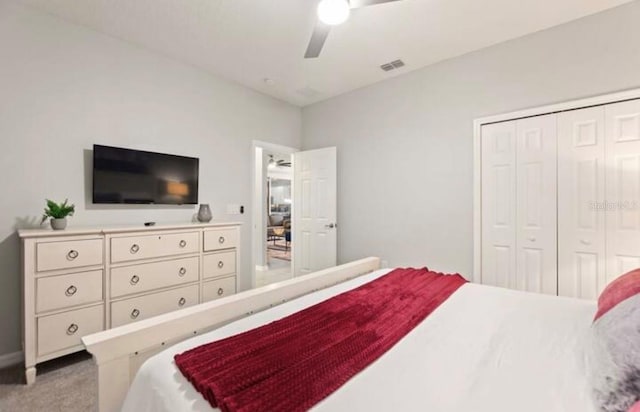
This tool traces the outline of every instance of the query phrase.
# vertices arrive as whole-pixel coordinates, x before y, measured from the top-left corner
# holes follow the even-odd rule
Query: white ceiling
[[[318,0],[20,0],[41,10],[178,59],[277,98],[302,106],[312,103],[447,59],[566,22],[625,3],[630,0],[404,0],[355,10],[346,23],[333,29],[319,58],[307,60],[303,58],[316,18],[315,10]],[[406,63],[406,67],[390,72],[381,71],[379,65],[400,58]],[[274,79],[274,85],[265,84],[264,78]]]

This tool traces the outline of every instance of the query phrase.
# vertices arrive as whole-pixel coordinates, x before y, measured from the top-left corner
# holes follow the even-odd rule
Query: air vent
[[[393,61],[382,65],[380,67],[382,70],[387,72],[396,69],[403,67],[406,64],[403,61],[398,59],[398,60]]]

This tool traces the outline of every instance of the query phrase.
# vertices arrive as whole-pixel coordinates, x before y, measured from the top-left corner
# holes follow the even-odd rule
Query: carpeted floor
[[[24,372],[22,364],[0,370],[0,411],[5,412],[81,412],[97,410],[97,370],[93,361],[88,353],[81,352],[38,365],[38,371],[36,382],[32,385],[28,386],[24,384]]]
[[[267,244],[267,250],[268,258],[271,259],[271,258],[289,261],[291,261],[291,248],[290,244],[286,244],[284,239],[279,239],[274,242],[270,240]]]

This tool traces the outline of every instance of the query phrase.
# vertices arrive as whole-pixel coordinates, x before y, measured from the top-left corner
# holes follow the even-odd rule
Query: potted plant
[[[67,225],[67,221],[66,217],[74,215],[75,208],[75,204],[68,205],[68,198],[63,203],[59,204],[46,198],[47,207],[44,210],[44,214],[42,218],[42,224],[49,218],[51,219],[50,222],[52,229],[57,230],[61,230],[65,229]]]

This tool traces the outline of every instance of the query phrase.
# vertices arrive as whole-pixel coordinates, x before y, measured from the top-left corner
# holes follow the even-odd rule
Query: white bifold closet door
[[[516,133],[516,122],[503,122],[483,126],[481,137],[482,177],[481,182],[482,200],[482,215],[481,219],[482,231],[482,283],[489,285],[515,288],[516,282]]]
[[[517,221],[516,231],[517,261],[517,279],[516,288],[520,290],[557,295],[557,204],[557,143],[556,114],[520,119],[516,122],[517,133],[517,196],[516,209]]]
[[[482,126],[482,165],[482,283],[516,289],[557,295],[557,230],[556,163],[557,139],[555,114]]]
[[[634,100],[605,106],[606,162],[606,232],[606,277],[609,282],[629,270],[640,268],[640,100]]]
[[[607,282],[605,271],[605,212],[598,207],[605,201],[605,110],[602,106],[564,112],[558,115],[558,251],[559,295],[590,299],[596,299]]]
[[[558,206],[559,220],[559,295],[590,299],[596,299],[609,282],[626,272],[640,267],[640,100],[624,102],[565,112],[558,116],[559,144]]]

